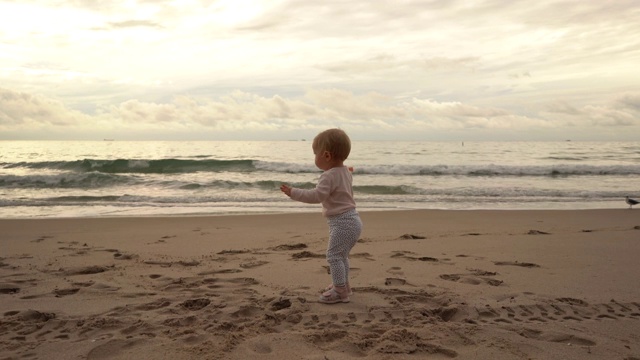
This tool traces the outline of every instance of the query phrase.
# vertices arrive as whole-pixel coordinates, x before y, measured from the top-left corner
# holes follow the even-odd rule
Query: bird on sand
[[[633,204],[634,205],[640,204],[640,202],[636,200],[632,199],[630,199],[627,195],[626,198],[626,203],[629,204],[629,208],[632,208]]]

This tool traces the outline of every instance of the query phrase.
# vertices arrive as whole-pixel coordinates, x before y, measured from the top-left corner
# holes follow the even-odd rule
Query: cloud
[[[110,27],[115,28],[120,28],[141,27],[161,28],[163,27],[159,24],[151,21],[145,20],[127,20],[123,21],[111,22],[108,23]]]
[[[404,136],[438,129],[444,131],[535,133],[534,129],[554,129],[582,127],[596,139],[604,126],[620,137],[628,137],[630,127],[638,126],[638,94],[627,92],[637,86],[640,40],[636,0],[578,2],[566,0],[543,0],[530,3],[502,0],[458,1],[430,0],[381,1],[233,0],[126,0],[106,1],[72,0],[46,1],[40,0],[0,1],[0,13],[9,14],[0,25],[0,83],[4,87],[0,121],[7,137],[34,129],[74,129],[79,134],[93,127],[102,131],[124,129],[167,135],[173,131],[191,132],[196,136],[211,130],[218,134],[254,131],[270,134],[344,124],[374,135],[397,134]]]
[[[578,116],[582,114],[580,110],[564,101],[554,101],[548,105],[546,109],[547,112],[552,113],[564,114],[574,116]]]
[[[635,112],[640,112],[640,93],[626,93],[619,96],[615,99],[616,103],[623,107]]]
[[[13,91],[6,89],[0,88],[0,127],[7,128],[19,128],[25,126],[50,127],[60,127],[75,126],[80,124],[89,117],[79,112],[68,109],[64,104],[58,101],[42,96]]]
[[[233,131],[294,132],[300,129],[320,129],[333,126],[357,128],[370,133],[389,131],[393,132],[410,131],[477,129],[516,130],[551,128],[584,125],[585,120],[595,126],[628,126],[640,124],[631,112],[610,106],[588,106],[578,109],[568,104],[556,103],[550,105],[546,113],[536,117],[518,115],[501,108],[476,106],[457,102],[440,102],[429,99],[408,98],[398,99],[378,93],[355,94],[342,89],[317,89],[308,91],[304,96],[296,99],[277,96],[266,97],[241,91],[234,91],[224,96],[214,99],[180,95],[165,103],[146,102],[137,100],[128,100],[117,105],[101,107],[95,115],[89,116],[68,108],[59,102],[45,97],[20,93],[2,89],[0,93],[0,124],[6,131],[25,131],[47,128],[60,130],[66,128],[75,133],[90,131],[149,131],[164,134],[173,131],[187,132],[210,131]],[[625,95],[623,101],[637,98]]]
[[[615,128],[624,128],[640,126],[640,94],[636,93],[626,93],[612,97],[601,105],[587,105],[580,107],[573,106],[564,102],[557,101],[549,105],[542,114],[547,117],[565,125],[570,127]]]
[[[634,126],[640,124],[640,119],[630,112],[623,109],[616,109],[599,106],[585,106],[582,113],[585,114],[587,119],[591,122],[592,125],[601,126]]]
[[[388,75],[395,74],[405,78],[408,73],[416,73],[425,72],[429,73],[461,71],[462,72],[472,72],[479,59],[471,57],[452,58],[448,58],[440,56],[424,58],[426,57],[421,57],[410,59],[398,59],[394,55],[382,53],[367,59],[358,59],[318,65],[318,68],[333,73],[349,77],[378,74],[379,75]]]

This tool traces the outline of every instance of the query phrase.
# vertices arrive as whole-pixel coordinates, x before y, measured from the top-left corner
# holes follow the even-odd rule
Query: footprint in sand
[[[229,274],[242,272],[242,270],[238,269],[221,269],[219,270],[214,270],[206,271],[198,273],[198,275],[205,275],[224,274]]]
[[[533,339],[544,341],[578,345],[587,346],[595,346],[596,342],[586,338],[567,333],[562,332],[548,331],[543,331],[532,329],[526,328],[522,330],[513,330],[518,332],[520,336]]]
[[[72,285],[80,287],[88,287],[93,286],[95,282],[91,280],[87,281],[84,281],[72,282]]]
[[[461,276],[457,274],[443,274],[439,276],[442,279],[450,281],[456,281],[460,280]]]
[[[45,235],[31,241],[32,242],[38,243],[44,241],[44,240],[54,238],[54,236],[46,235]]]
[[[168,299],[164,298],[160,298],[160,299],[147,303],[135,306],[135,309],[146,311],[156,310],[162,308],[169,306],[171,303]]]
[[[197,299],[187,300],[180,304],[183,308],[193,311],[201,310],[202,309],[209,305],[212,302],[208,299],[204,298],[201,298]]]
[[[439,259],[431,257],[425,256],[419,257],[421,256],[415,257],[417,256],[411,256],[409,255],[414,255],[415,253],[408,251],[396,251],[390,256],[393,258],[404,258],[408,260],[416,261],[435,262],[439,262]],[[447,260],[449,259],[444,259]]]
[[[462,283],[474,285],[487,284],[493,286],[499,286],[503,284],[503,281],[497,279],[486,277],[489,276],[494,276],[498,273],[494,272],[485,271],[477,269],[471,269],[471,272],[466,274],[443,274],[439,276],[441,279],[449,281]]]
[[[174,265],[180,265],[186,267],[196,266],[200,265],[200,262],[195,260],[189,261],[184,261],[170,262],[160,261],[150,260],[146,260],[142,263],[149,265],[158,265],[162,267],[170,267]]]
[[[385,285],[390,286],[397,286],[406,285],[407,283],[408,282],[404,279],[398,278],[386,278],[385,281]]]
[[[586,301],[579,299],[565,297],[563,298],[558,298],[556,299],[557,301],[571,305],[588,306],[588,304]]]
[[[529,230],[528,235],[549,235],[550,233],[542,231],[536,230]]]
[[[457,282],[464,284],[476,285],[485,284],[493,286],[498,286],[502,285],[503,281],[494,279],[480,278],[469,276],[462,276],[455,274],[445,274],[440,276],[441,279],[450,281]]]
[[[119,260],[129,260],[134,259],[139,257],[136,255],[126,254],[118,252],[116,253],[114,253],[113,258]]]
[[[293,259],[300,260],[300,259],[319,258],[325,258],[326,256],[322,254],[318,254],[307,251],[301,251],[303,252],[296,253],[291,255]]]
[[[512,266],[516,266],[530,268],[534,268],[539,267],[541,266],[534,263],[521,262],[515,261],[514,262],[510,261],[494,261],[494,264],[499,266],[503,266],[507,265]]]
[[[590,304],[586,301],[580,299],[568,298],[558,298],[554,302],[528,305],[506,306],[495,308],[488,306],[480,309],[476,308],[476,315],[470,314],[470,317],[465,321],[473,323],[477,320],[485,323],[489,321],[504,323],[511,323],[515,322],[524,323],[539,323],[573,321],[601,321],[633,319],[637,320],[640,319],[640,303],[619,303],[614,300],[605,304]]]
[[[274,311],[278,311],[292,306],[291,300],[287,298],[280,298],[280,299],[271,303],[271,309]]]
[[[481,256],[470,255],[464,254],[459,254],[454,256],[457,258],[472,258],[474,260],[484,260],[485,258]]]
[[[109,267],[101,266],[85,266],[87,267],[72,268],[63,272],[63,274],[68,276],[81,275],[87,275],[101,273],[107,271],[114,266]]]
[[[279,251],[297,250],[306,249],[307,245],[303,243],[299,243],[295,244],[284,244],[280,245],[270,248],[270,250]]]
[[[67,289],[58,289],[54,290],[54,293],[56,297],[60,297],[64,296],[71,295],[75,294],[79,292],[80,288],[69,288]]]
[[[124,353],[137,345],[145,341],[143,339],[133,340],[126,340],[114,339],[102,344],[97,346],[90,351],[87,355],[87,359],[92,360],[108,359],[116,357],[122,358]]]
[[[224,250],[217,253],[217,254],[222,255],[227,255],[240,254],[244,254],[252,252],[249,250],[243,249],[245,250]]]
[[[415,235],[411,234],[404,234],[400,236],[399,239],[404,239],[408,240],[415,239],[426,239],[426,237],[424,236]]]
[[[10,283],[0,283],[0,294],[14,294],[19,292],[20,291],[20,287]]]
[[[258,267],[269,263],[270,262],[259,260],[255,260],[257,261],[252,261],[241,263],[240,266],[241,268],[248,269]]]
[[[365,253],[358,253],[350,254],[349,257],[352,258],[364,259],[372,261],[375,261],[375,258],[369,253],[363,252]]]
[[[252,343],[250,343],[247,347],[247,348],[256,353],[261,354],[268,354],[272,352],[272,348],[271,347],[267,342],[261,341],[256,341]]]
[[[494,276],[498,274],[497,272],[487,271],[479,269],[466,269],[471,272],[471,274],[478,276]]]
[[[24,310],[26,311],[21,311],[14,314],[20,320],[26,322],[35,322],[37,323],[42,322],[46,322],[57,317],[55,313],[50,313],[42,312],[34,310]]]
[[[391,256],[392,258],[401,257],[407,257],[410,255],[415,255],[416,253],[409,251],[394,251]]]
[[[313,344],[324,349],[329,348],[338,349],[349,358],[362,358],[372,356],[377,358],[381,356],[385,357],[389,356],[396,357],[404,355],[423,357],[421,355],[429,357],[436,356],[451,358],[456,358],[459,354],[455,351],[429,342],[413,329],[399,328],[398,325],[410,323],[413,319],[407,319],[403,312],[390,310],[375,310],[365,314],[352,312],[345,314],[328,314],[321,317],[314,314],[300,323],[305,327],[307,340]],[[335,326],[336,322],[346,324],[361,323],[368,327],[375,323],[375,331],[367,332],[366,335],[360,335]]]
[[[404,275],[404,272],[401,267],[392,267],[386,271],[389,273],[395,275],[400,275],[398,276]]]

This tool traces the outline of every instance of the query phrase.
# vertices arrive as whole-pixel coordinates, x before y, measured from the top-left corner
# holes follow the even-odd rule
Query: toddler
[[[315,189],[307,190],[291,187],[285,184],[281,185],[281,191],[294,200],[306,203],[322,203],[323,214],[327,219],[329,227],[329,242],[326,255],[329,265],[333,283],[326,288],[320,297],[319,302],[329,304],[344,302],[349,302],[349,297],[352,293],[349,283],[349,254],[361,234],[362,225],[353,196],[352,185],[352,169],[346,167],[343,163],[348,157],[351,147],[350,139],[344,131],[339,129],[329,129],[320,133],[314,138],[312,146],[315,157],[315,166],[324,171],[321,176]]]

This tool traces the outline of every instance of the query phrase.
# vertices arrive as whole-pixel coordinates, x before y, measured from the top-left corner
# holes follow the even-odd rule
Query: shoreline
[[[324,255],[328,229],[320,211],[287,214],[16,219],[0,219],[0,328],[0,358],[47,358],[128,359],[301,359],[348,358],[407,359],[419,354],[443,358],[480,358],[505,359],[553,358],[573,359],[640,358],[640,290],[637,286],[637,255],[640,251],[640,212],[628,209],[577,210],[420,210],[360,211],[365,226],[360,240],[351,253],[351,277],[354,294],[348,304],[324,305],[317,302],[318,291],[330,282]]]
[[[216,212],[200,212],[169,214],[159,213],[140,214],[104,215],[84,215],[42,216],[34,215],[18,217],[4,217],[0,216],[0,220],[33,220],[56,219],[89,219],[112,218],[149,218],[160,217],[164,218],[181,217],[206,217],[229,216],[242,216],[251,215],[255,216],[266,215],[314,214],[315,213],[320,213],[320,207],[300,210],[276,211],[271,210],[257,211],[238,211]],[[598,207],[600,206],[576,208],[548,207],[534,208],[530,207],[524,208],[444,208],[375,208],[367,207],[357,210],[361,213],[376,212],[403,212],[426,211],[449,211],[453,212],[484,211],[503,211],[507,212],[514,211],[602,211],[629,210],[628,205],[620,205],[620,202],[612,202],[606,207]]]

